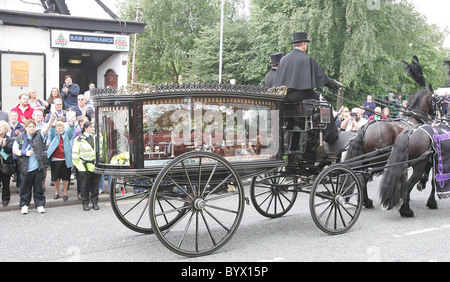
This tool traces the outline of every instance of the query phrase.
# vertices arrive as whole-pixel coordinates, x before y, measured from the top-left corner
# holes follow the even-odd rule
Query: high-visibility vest
[[[87,138],[84,134],[80,134],[75,140],[72,150],[72,162],[76,168],[80,171],[86,171],[93,172],[95,167],[96,156],[95,145],[93,149],[86,139]],[[95,137],[94,139],[94,146],[95,144]]]

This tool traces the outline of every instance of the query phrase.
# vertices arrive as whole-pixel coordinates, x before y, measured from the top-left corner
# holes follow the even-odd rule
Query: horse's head
[[[440,99],[438,95],[435,95],[431,85],[427,88],[425,88],[422,92],[422,98],[420,110],[423,114],[424,116],[422,117],[427,118],[427,115],[431,117],[431,118],[435,118],[438,111],[439,111],[439,107]]]
[[[428,88],[425,88],[411,97],[408,101],[408,107],[411,112],[405,115],[412,116],[419,116],[424,119],[427,119],[429,115],[434,118],[436,116],[437,108],[439,105],[439,98],[434,95],[433,91]]]
[[[432,90],[428,90],[430,93],[431,91],[432,101],[432,102],[429,107],[429,115],[433,118],[435,118],[439,110],[440,98],[439,96],[434,94]]]

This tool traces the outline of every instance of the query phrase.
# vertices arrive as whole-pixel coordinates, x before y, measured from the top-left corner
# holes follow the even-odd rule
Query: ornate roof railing
[[[152,84],[148,83],[144,84],[140,83],[136,83],[125,87],[117,87],[97,88],[92,91],[92,96],[128,95],[134,95],[150,93],[161,93],[184,92],[212,92],[235,93],[237,94],[242,93],[248,93],[266,95],[285,96],[287,92],[286,87],[281,87],[267,88],[258,86],[250,85],[215,84],[213,83],[195,83],[173,84]]]

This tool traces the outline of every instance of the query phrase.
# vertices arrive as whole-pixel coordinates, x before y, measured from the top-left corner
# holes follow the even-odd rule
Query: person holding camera
[[[65,78],[64,82],[65,82],[61,91],[61,96],[63,97],[64,105],[65,105],[67,109],[72,109],[76,107],[77,107],[77,98],[80,93],[80,88],[78,84],[74,83],[73,84],[72,78],[70,75],[66,75]]]
[[[362,118],[363,110],[359,108],[354,108],[347,119],[344,120],[341,124],[341,130],[348,131],[358,131],[363,125],[367,123],[367,121],[363,116]]]

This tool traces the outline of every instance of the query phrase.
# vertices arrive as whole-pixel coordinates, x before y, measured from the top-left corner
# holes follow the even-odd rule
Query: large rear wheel
[[[157,175],[150,194],[150,220],[155,234],[166,247],[177,254],[192,257],[210,254],[222,247],[229,241],[236,231],[243,215],[244,205],[244,190],[237,172],[228,161],[218,155],[207,152],[188,152],[174,159]]]

